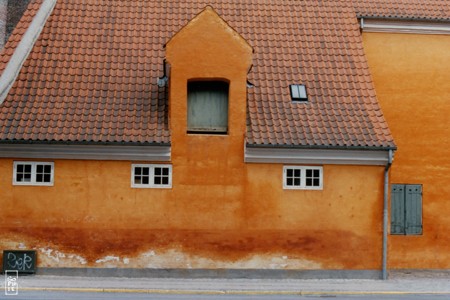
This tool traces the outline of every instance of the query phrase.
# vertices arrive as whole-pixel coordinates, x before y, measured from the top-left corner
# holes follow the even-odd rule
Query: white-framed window
[[[283,189],[304,189],[319,190],[323,189],[323,168],[314,166],[284,166],[283,171]]]
[[[131,186],[135,188],[172,188],[172,165],[152,164],[132,164],[132,169]]]
[[[53,186],[54,180],[54,162],[41,162],[19,161],[15,161],[13,168],[13,185],[23,185],[46,186]]]

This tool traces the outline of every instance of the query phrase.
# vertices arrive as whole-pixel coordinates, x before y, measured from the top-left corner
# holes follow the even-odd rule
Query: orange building
[[[305,1],[297,4],[290,1],[188,1],[125,1],[33,0],[1,53],[0,70],[0,248],[4,250],[36,250],[38,274],[162,274],[202,276],[229,276],[386,277],[388,269],[449,269],[450,257],[445,256],[450,243],[443,234],[450,225],[438,213],[447,207],[443,199],[449,166],[443,162],[446,138],[445,95],[449,95],[447,58],[448,37],[445,25],[450,13],[431,0],[426,11],[417,4],[401,3],[398,7],[376,1]],[[430,31],[439,28],[441,34],[373,32],[390,26],[383,17],[391,15],[412,19],[401,26],[416,26],[414,19],[420,18]],[[431,97],[421,112],[414,109],[425,94]],[[420,51],[423,43],[437,46]]]
[[[450,269],[450,240],[445,233],[450,227],[450,221],[445,212],[450,210],[448,181],[450,177],[450,162],[447,155],[450,144],[450,105],[448,101],[450,94],[450,36],[450,23],[412,20],[406,22],[377,19],[366,20],[366,28],[363,33],[364,45],[379,101],[398,147],[391,173],[391,222],[389,266],[396,269]],[[403,211],[405,215],[395,215]],[[384,50],[379,52],[381,46]]]

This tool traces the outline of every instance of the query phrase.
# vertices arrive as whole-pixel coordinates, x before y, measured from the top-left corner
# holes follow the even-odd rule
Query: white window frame
[[[323,190],[323,167],[317,166],[284,166],[283,169],[283,189],[292,190]],[[319,170],[319,186],[307,186],[306,181],[306,174],[307,170]],[[299,170],[300,172],[300,184],[298,185],[288,185],[287,182],[287,170]]]
[[[162,164],[132,164],[131,169],[131,187],[134,188],[171,188],[172,186],[172,165]],[[149,168],[149,184],[135,183],[135,168],[138,168],[136,167],[143,168]],[[155,175],[155,168],[168,168],[169,172],[168,177],[168,184],[156,184],[154,183]]]
[[[14,161],[13,172],[13,185],[28,186],[53,186],[54,184],[54,162],[46,162],[26,161]],[[31,180],[27,182],[21,181],[17,181],[17,169],[18,165],[31,165]],[[46,166],[50,166],[51,168],[50,178],[50,182],[37,182],[37,166],[39,165]]]

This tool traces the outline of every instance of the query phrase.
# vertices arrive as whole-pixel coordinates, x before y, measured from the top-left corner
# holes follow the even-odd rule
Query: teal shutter
[[[406,225],[405,231],[406,229],[406,234],[422,234],[422,185],[406,185],[405,197]]]
[[[391,187],[391,234],[406,234],[405,227],[405,185],[393,184]]]

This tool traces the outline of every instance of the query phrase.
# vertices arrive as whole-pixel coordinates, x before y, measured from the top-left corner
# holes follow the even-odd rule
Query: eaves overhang
[[[339,148],[323,147],[299,147],[295,148],[291,147],[269,147],[253,146],[245,145],[244,160],[248,163],[285,163],[294,164],[347,165],[366,165],[385,166],[389,161],[389,153],[396,149],[394,147],[386,148],[361,147],[349,148],[343,147]]]
[[[115,144],[66,144],[44,143],[0,143],[0,158],[7,158],[36,159],[62,159],[85,160],[105,160],[122,161],[126,160],[139,161],[156,161],[167,162],[171,160],[171,146],[168,144],[125,145]]]

